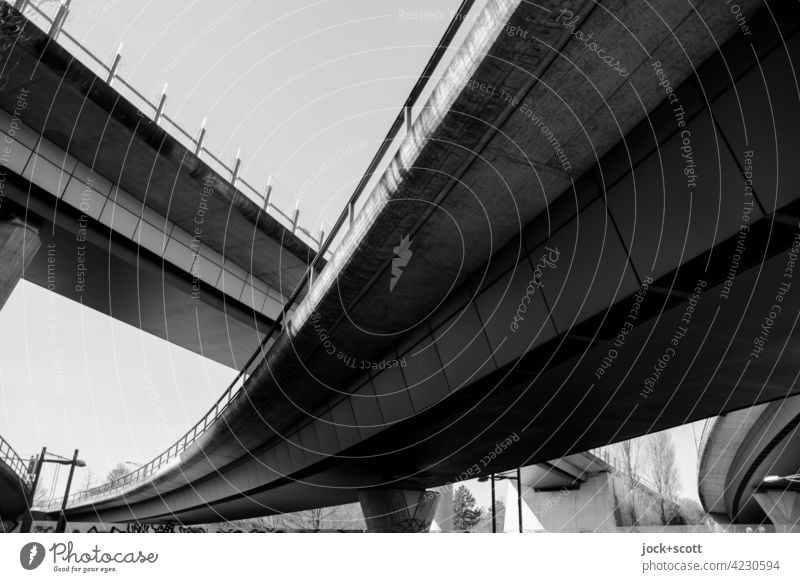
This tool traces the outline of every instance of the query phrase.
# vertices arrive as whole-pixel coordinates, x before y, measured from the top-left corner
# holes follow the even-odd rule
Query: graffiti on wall
[[[67,524],[66,533],[73,533],[295,533],[314,533],[335,532],[340,533],[359,532],[363,530],[339,530],[330,529],[324,530],[273,528],[258,526],[238,526],[224,523],[220,524],[190,525],[173,524],[121,523],[117,524],[93,522],[72,522]],[[55,533],[56,521],[37,521],[32,525],[31,533]],[[4,530],[9,533],[20,533],[21,522],[4,523]]]

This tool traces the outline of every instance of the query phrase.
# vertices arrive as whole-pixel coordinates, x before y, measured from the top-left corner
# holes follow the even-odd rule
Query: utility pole
[[[24,516],[20,531],[23,533],[29,533],[32,526],[33,519],[32,512],[32,507],[35,499],[36,491],[44,460],[47,451],[47,447],[43,447],[40,456],[36,460],[32,471],[33,477],[31,488],[30,497],[27,502],[27,510]]]
[[[517,497],[518,513],[519,529],[519,533],[523,533],[523,525],[522,502],[522,493],[521,472],[521,468],[517,468],[516,472],[517,488]]]
[[[65,532],[66,520],[65,512],[74,473],[75,467],[85,467],[86,463],[78,458],[79,450],[75,449],[73,458],[71,459],[50,453],[51,456],[56,458],[46,458],[47,452],[47,447],[43,447],[42,451],[34,467],[34,475],[30,499],[27,504],[27,510],[25,514],[21,528],[21,533],[29,533],[31,528],[33,519],[31,510],[33,505],[36,491],[44,463],[53,463],[63,465],[70,465],[70,470],[63,500],[56,528],[56,532]]]
[[[518,520],[518,528],[520,533],[523,533],[522,498],[521,468],[518,468],[515,475],[498,474],[492,473],[490,475],[479,477],[478,480],[482,482],[489,481],[491,485],[491,501],[492,505],[491,509],[492,529],[492,533],[497,533],[496,518],[496,507],[495,484],[496,480],[517,480],[517,498]]]
[[[55,532],[58,533],[64,533],[66,526],[66,517],[65,512],[67,504],[75,468],[81,461],[78,460],[79,449],[75,449],[73,458],[70,464],[70,469],[64,495],[61,509]]]

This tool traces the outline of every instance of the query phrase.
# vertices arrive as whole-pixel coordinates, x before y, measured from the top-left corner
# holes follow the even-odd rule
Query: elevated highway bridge
[[[292,298],[295,310],[273,328],[273,335],[199,424],[151,463],[111,485],[74,494],[67,511],[69,520],[202,523],[360,501],[371,530],[426,529],[437,501],[424,489],[448,483],[513,434],[519,438],[491,461],[497,473],[796,394],[800,292],[780,288],[794,268],[800,221],[800,178],[794,168],[800,112],[795,62],[800,48],[800,11],[794,3],[740,1],[748,35],[723,3],[690,4],[581,1],[529,3],[513,0],[490,0],[403,140],[399,149],[321,272],[298,279],[308,290]],[[577,31],[589,32],[623,67],[614,68],[578,38]],[[758,339],[768,319],[769,337]]]

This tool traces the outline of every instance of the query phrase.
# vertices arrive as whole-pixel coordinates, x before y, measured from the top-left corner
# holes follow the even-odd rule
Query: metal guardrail
[[[0,461],[10,468],[20,479],[23,482],[29,486],[32,484],[33,476],[29,473],[27,464],[16,452],[4,438],[0,435]]]
[[[702,457],[702,454],[705,449],[708,440],[712,434],[715,423],[719,420],[719,416],[709,418],[705,419],[700,439],[698,442],[697,447],[698,465]]]
[[[117,494],[122,490],[136,485],[165,468],[210,428],[225,412],[242,392],[246,379],[254,372],[262,357],[266,356],[266,346],[276,333],[282,329],[287,314],[301,296],[304,289],[312,284],[323,257],[329,252],[335,239],[345,225],[349,228],[354,222],[356,204],[373,175],[376,171],[402,128],[412,127],[411,111],[428,83],[473,4],[475,0],[462,0],[462,2],[380,146],[333,227],[326,237],[320,236],[320,246],[317,254],[306,270],[294,291],[256,350],[233,381],[213,405],[206,415],[179,440],[153,460],[134,471],[112,482],[72,494],[69,498],[68,506],[91,500],[101,500]],[[40,507],[46,511],[60,507],[61,500],[51,498]],[[202,132],[198,140],[202,144]],[[298,218],[295,211],[294,224]]]

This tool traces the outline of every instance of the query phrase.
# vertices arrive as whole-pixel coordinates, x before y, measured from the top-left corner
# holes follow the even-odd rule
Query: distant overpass
[[[27,227],[27,240],[8,250],[25,256],[24,279],[230,367],[240,368],[255,349],[316,254],[299,236],[295,217],[278,221],[278,211],[243,194],[244,184],[232,173],[221,174],[205,160],[211,159],[200,138],[192,150],[155,120],[163,114],[140,110],[108,84],[115,78],[102,79],[7,4],[1,3],[4,28],[0,41],[3,90],[0,96],[0,138],[2,142],[3,192],[0,221],[15,221]],[[4,274],[1,287],[13,288],[17,278]],[[22,26],[15,35],[14,23]]]
[[[212,522],[361,500],[365,514],[398,509],[398,514],[431,517],[435,499],[421,491],[451,481],[514,433],[519,439],[492,460],[495,472],[536,463],[797,393],[795,331],[800,295],[795,289],[781,294],[782,316],[770,317],[798,239],[800,179],[794,169],[800,112],[794,62],[800,50],[800,10],[795,4],[740,2],[750,33],[744,34],[724,3],[672,4],[650,13],[623,2],[611,10],[591,2],[541,3],[490,1],[345,238],[266,354],[245,370],[244,385],[226,393],[193,430],[152,463],[107,488],[75,494],[67,514],[71,520]],[[565,9],[624,63],[627,76],[607,66],[575,38]],[[757,341],[765,318],[771,318],[769,341]],[[513,26],[531,31],[527,38],[507,33]]]
[[[800,531],[800,488],[790,482],[772,481],[768,478],[800,474],[800,395],[721,415],[710,428],[701,450],[699,468],[699,492],[704,508],[722,523],[748,524],[772,523],[780,531]]]

